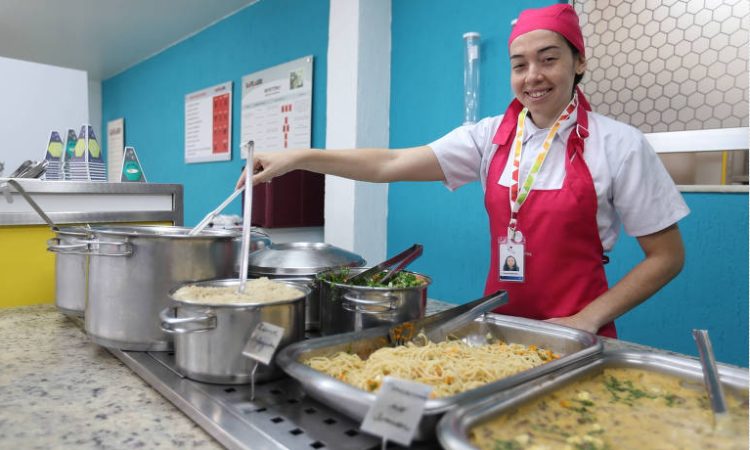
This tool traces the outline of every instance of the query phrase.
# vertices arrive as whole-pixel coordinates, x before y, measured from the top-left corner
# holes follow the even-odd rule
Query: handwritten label
[[[410,445],[421,418],[432,387],[424,384],[389,377],[385,377],[382,385],[377,394],[376,400],[369,410],[361,425],[363,431],[380,436],[384,439],[406,446]]]
[[[246,356],[267,365],[269,364],[284,334],[284,328],[265,322],[261,322],[252,333],[242,352]]]

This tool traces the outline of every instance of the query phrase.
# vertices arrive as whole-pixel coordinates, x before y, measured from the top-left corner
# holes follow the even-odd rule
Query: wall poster
[[[298,148],[309,148],[311,144],[311,131],[313,72],[313,56],[308,56],[242,77],[241,122],[240,146],[250,140],[254,141],[256,151],[279,151]],[[246,159],[246,153],[243,148],[241,157]]]
[[[232,81],[221,84],[185,95],[185,163],[193,163],[231,160],[231,139]]]

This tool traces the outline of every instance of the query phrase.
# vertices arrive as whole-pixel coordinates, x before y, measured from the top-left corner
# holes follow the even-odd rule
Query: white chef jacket
[[[611,250],[618,237],[621,223],[629,236],[643,236],[660,231],[677,222],[689,213],[689,209],[661,161],[642,133],[633,127],[593,112],[588,111],[589,135],[585,140],[584,159],[592,176],[597,197],[597,226],[604,251]],[[503,115],[486,118],[475,124],[459,127],[429,145],[438,159],[446,180],[445,185],[452,190],[472,181],[481,180],[484,190],[487,183],[499,183],[504,186],[510,186],[513,158],[509,158],[500,180],[487,180],[489,165],[498,147],[492,142]],[[569,134],[574,131],[576,116],[576,111],[562,125],[552,143],[549,154],[536,178],[533,189],[548,190],[561,189],[564,180],[566,147]],[[524,145],[519,170],[519,184],[522,184],[549,130],[537,128],[527,117],[523,141]]]

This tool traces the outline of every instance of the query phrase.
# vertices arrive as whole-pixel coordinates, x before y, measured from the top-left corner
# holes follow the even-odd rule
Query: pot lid
[[[367,263],[361,256],[327,243],[295,242],[274,244],[265,248],[249,254],[249,272],[258,275],[314,275],[324,270],[336,267],[362,267]]]

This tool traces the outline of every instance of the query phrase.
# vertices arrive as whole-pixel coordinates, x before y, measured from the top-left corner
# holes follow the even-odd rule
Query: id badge
[[[507,237],[501,237],[498,239],[499,253],[499,281],[523,282],[525,278],[524,273],[525,240],[519,231],[509,231]]]

